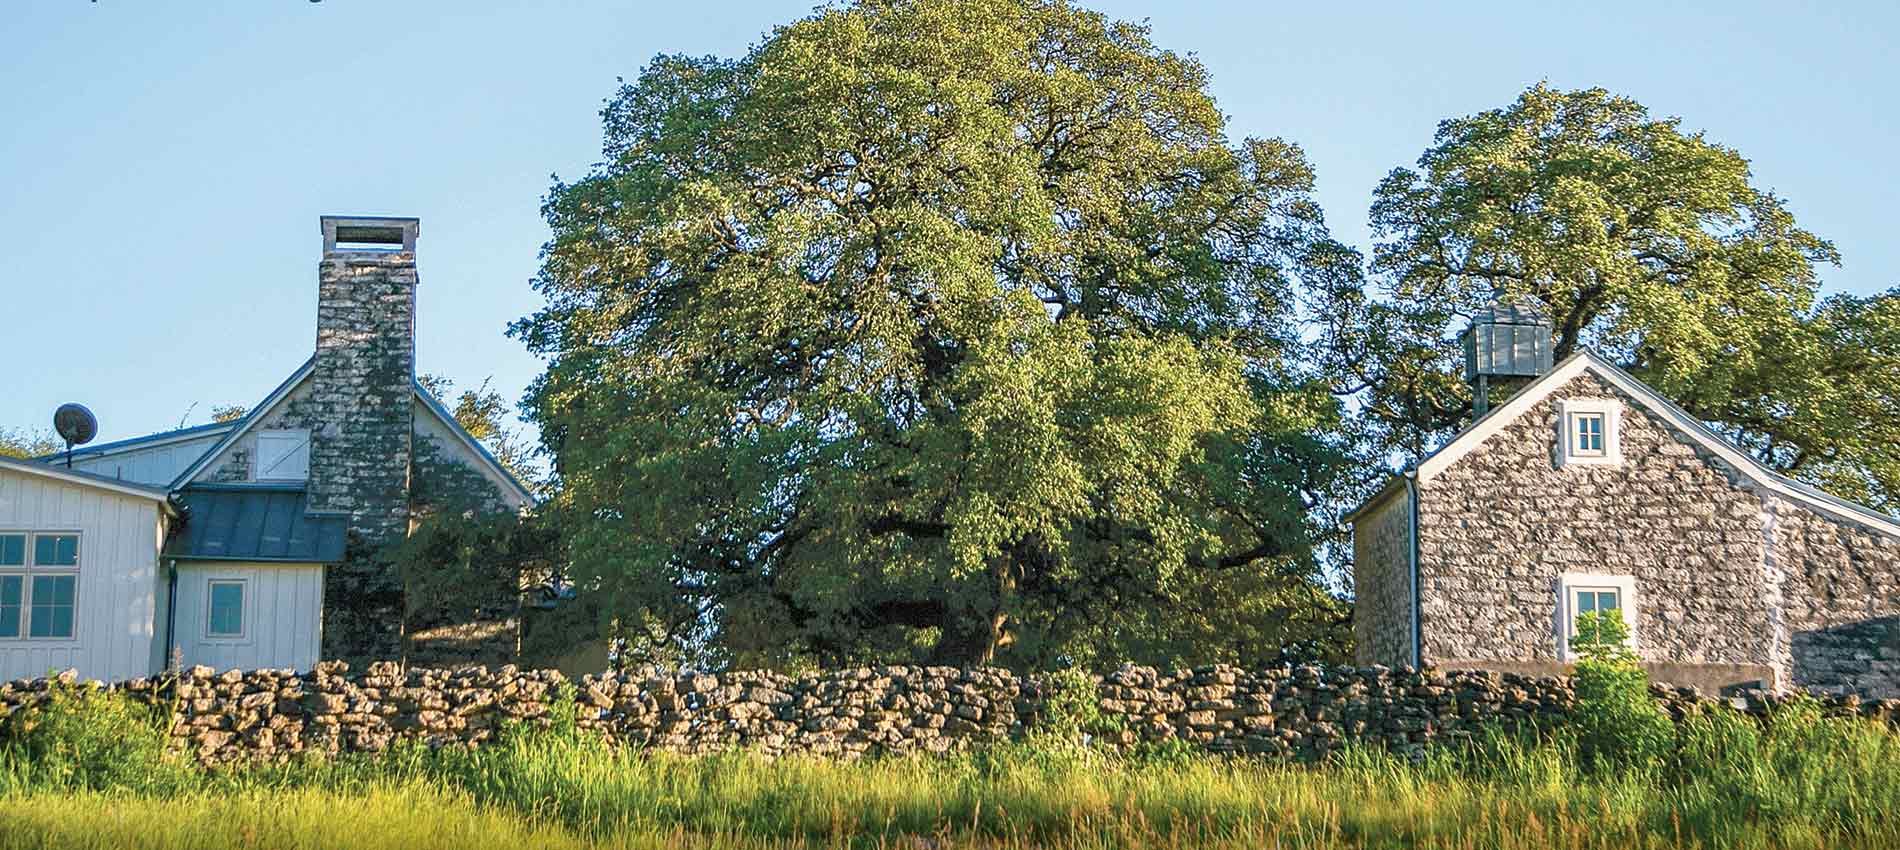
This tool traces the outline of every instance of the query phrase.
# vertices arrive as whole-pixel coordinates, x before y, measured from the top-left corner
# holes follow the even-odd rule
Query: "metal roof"
[[[234,428],[228,432],[202,456],[172,481],[170,486],[174,489],[182,488],[227,448],[236,442],[298,385],[314,368],[315,359],[314,354],[258,404],[253,406],[242,419],[236,420]]]
[[[302,485],[198,484],[185,487],[174,498],[186,513],[180,532],[168,542],[163,556],[187,560],[224,560],[333,563],[343,560],[347,517],[340,514],[311,514]]]
[[[71,455],[76,458],[140,447],[149,443],[159,443],[215,434],[236,427],[236,423],[228,421],[210,423],[99,444],[75,447]],[[63,449],[55,452],[39,456],[38,460],[50,462],[63,460],[68,453]]]
[[[40,461],[0,456],[0,467],[32,475],[115,492],[126,495],[158,501],[167,512],[172,509],[165,489],[126,481],[81,470],[76,470]]]
[[[524,503],[532,506],[537,501],[533,493],[478,440],[469,433],[441,401],[435,398],[418,378],[412,381],[415,394],[438,419],[452,431],[465,446],[471,450],[509,485],[513,487]]]
[[[1587,368],[1605,378],[1703,446],[1743,476],[1766,488],[1828,514],[1900,536],[1900,520],[1880,510],[1835,496],[1769,468],[1750,453],[1594,350],[1582,348],[1522,389],[1505,404],[1493,409],[1464,428],[1446,443],[1394,475],[1377,493],[1345,516],[1350,523],[1385,497],[1403,476],[1425,480],[1482,443],[1484,439],[1524,412],[1527,408]]]

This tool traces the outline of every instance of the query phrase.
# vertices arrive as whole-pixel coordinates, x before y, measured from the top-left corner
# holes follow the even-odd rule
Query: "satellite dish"
[[[96,437],[98,429],[97,419],[91,411],[82,405],[75,403],[69,403],[59,406],[54,415],[54,428],[65,442],[67,449],[67,467],[71,466],[72,446],[88,443]]]

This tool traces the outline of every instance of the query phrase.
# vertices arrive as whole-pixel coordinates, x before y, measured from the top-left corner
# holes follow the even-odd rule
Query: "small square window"
[[[0,567],[13,566],[21,566],[25,564],[26,534],[14,533],[12,534],[0,534]]]
[[[20,636],[21,618],[23,607],[23,590],[25,577],[21,575],[0,575],[0,637],[16,638]]]
[[[231,580],[223,581],[213,580],[208,584],[208,599],[207,636],[228,638],[241,637],[243,633],[244,582]]]
[[[72,575],[33,576],[31,588],[29,627],[29,638],[71,638],[74,633],[74,601],[77,577]]]
[[[1571,624],[1571,640],[1578,643],[1595,640],[1599,635],[1591,632],[1590,625],[1579,622],[1585,614],[1593,614],[1605,615],[1611,612],[1621,615],[1620,591],[1614,588],[1578,588],[1572,587],[1574,617]]]
[[[1604,416],[1600,413],[1579,413],[1572,416],[1573,432],[1573,452],[1578,456],[1601,456],[1605,453],[1604,434]]]
[[[41,567],[69,567],[78,565],[77,547],[78,543],[78,535],[66,534],[36,534],[34,538],[34,565]]]
[[[1565,573],[1559,578],[1557,592],[1556,641],[1561,661],[1575,661],[1579,655],[1577,647],[1601,637],[1590,632],[1594,624],[1602,615],[1613,614],[1621,620],[1625,630],[1627,648],[1637,649],[1639,638],[1635,579],[1631,576]],[[1585,615],[1600,615],[1589,623],[1582,622]]]
[[[1577,465],[1617,465],[1621,464],[1620,433],[1621,403],[1614,399],[1579,398],[1556,402],[1558,424],[1555,457],[1557,466]]]

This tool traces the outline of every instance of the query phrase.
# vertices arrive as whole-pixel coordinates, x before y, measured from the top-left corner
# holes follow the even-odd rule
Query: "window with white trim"
[[[260,481],[302,481],[308,479],[310,431],[303,429],[276,429],[260,431],[255,434],[256,458],[254,479]]]
[[[208,581],[206,598],[207,602],[206,637],[214,639],[242,639],[245,633],[245,581],[241,579],[213,579]]]
[[[1594,636],[1580,633],[1580,629],[1587,629],[1588,625],[1582,621],[1586,614],[1606,615],[1613,612],[1620,617],[1628,632],[1628,647],[1635,649],[1638,641],[1635,579],[1631,576],[1588,574],[1564,574],[1559,578],[1556,623],[1556,634],[1560,659],[1573,662],[1579,655],[1572,649],[1581,638],[1588,639]]]
[[[80,560],[79,534],[72,532],[20,532],[0,532],[0,639],[72,639],[76,633],[76,602]]]
[[[1613,399],[1566,399],[1556,402],[1558,431],[1556,443],[1556,460],[1559,467],[1574,465],[1612,465],[1621,463],[1620,430],[1622,403]]]

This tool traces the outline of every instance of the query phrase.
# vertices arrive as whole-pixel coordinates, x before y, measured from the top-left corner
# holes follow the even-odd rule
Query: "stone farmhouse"
[[[1360,663],[1556,673],[1575,658],[1570,643],[1583,613],[1616,608],[1630,628],[1633,648],[1658,680],[1713,689],[1746,685],[1900,697],[1900,523],[1887,514],[1837,498],[1778,474],[1655,391],[1589,350],[1550,364],[1549,327],[1535,317],[1507,310],[1480,315],[1465,336],[1468,376],[1477,384],[1505,377],[1529,382],[1497,408],[1485,412],[1444,446],[1401,473],[1351,516],[1357,601],[1354,625]]]
[[[455,488],[482,510],[522,510],[532,495],[468,434],[414,376],[417,219],[324,217],[314,354],[240,419],[118,441],[32,461],[0,460],[0,681],[75,667],[82,676],[111,680],[151,675],[175,661],[226,668],[312,668],[319,658],[396,658],[404,616],[401,580],[378,554],[410,531],[419,494]]]

